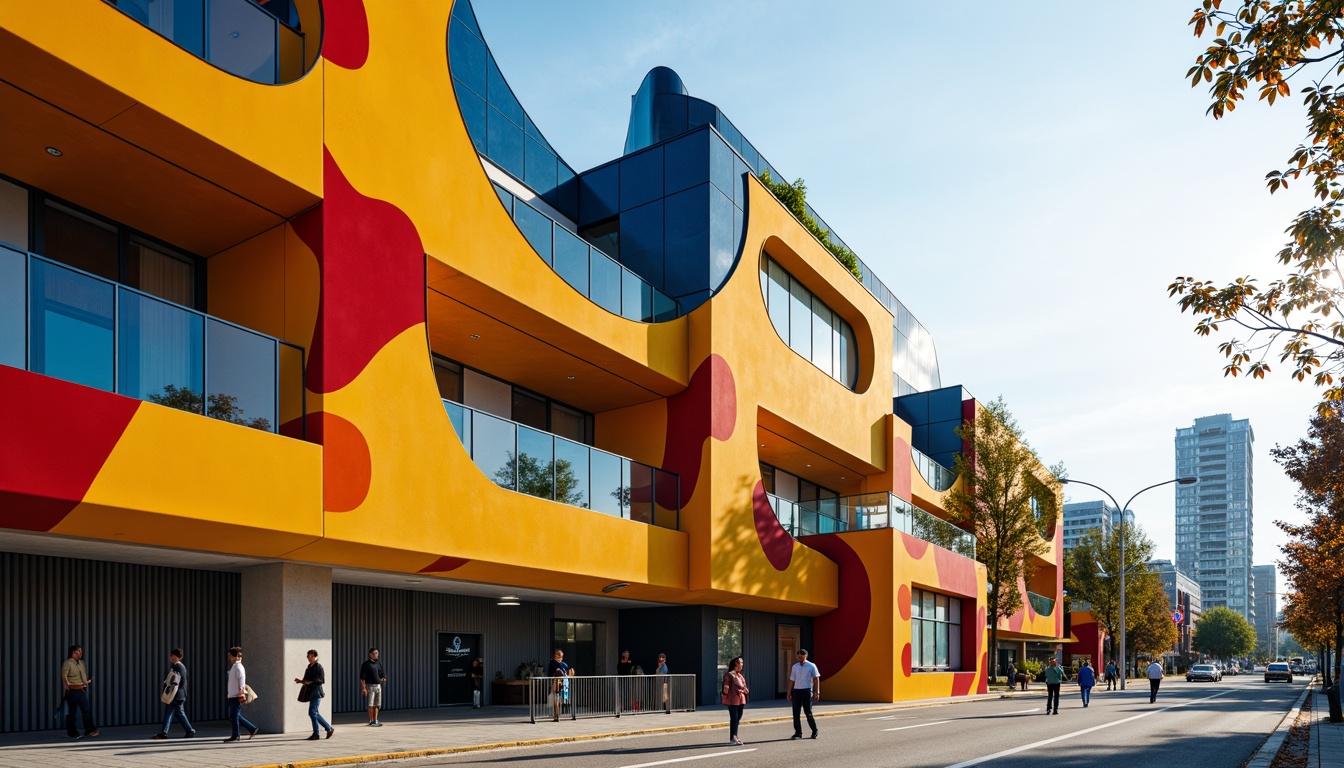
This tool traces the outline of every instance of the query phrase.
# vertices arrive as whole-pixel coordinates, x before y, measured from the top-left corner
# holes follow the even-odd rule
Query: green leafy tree
[[[1176,624],[1172,621],[1170,600],[1157,574],[1145,570],[1132,598],[1128,593],[1126,622],[1130,627],[1126,634],[1136,654],[1143,653],[1155,658],[1173,651],[1179,635]]]
[[[1344,292],[1339,261],[1344,232],[1341,211],[1344,207],[1344,89],[1344,6],[1336,0],[1238,0],[1224,10],[1222,0],[1203,0],[1190,21],[1196,38],[1211,34],[1214,38],[1187,73],[1194,86],[1208,84],[1211,101],[1208,111],[1216,120],[1233,111],[1250,91],[1270,105],[1292,94],[1292,83],[1300,84],[1306,113],[1307,138],[1292,151],[1284,165],[1267,173],[1266,183],[1271,194],[1300,180],[1311,185],[1316,203],[1297,215],[1287,230],[1290,240],[1277,254],[1277,261],[1289,269],[1288,275],[1262,285],[1255,277],[1243,276],[1225,285],[1185,275],[1169,284],[1169,295],[1179,296],[1179,307],[1197,317],[1195,332],[1207,336],[1226,324],[1245,334],[1219,345],[1226,358],[1225,375],[1247,374],[1258,379],[1270,371],[1270,358],[1276,354],[1299,381],[1311,376],[1317,386],[1327,386],[1326,400],[1339,401],[1344,394],[1344,316],[1340,315]]]
[[[956,431],[971,448],[971,455],[960,454],[956,456],[954,471],[965,481],[947,494],[946,509],[953,520],[976,533],[978,560],[985,565],[991,587],[987,599],[986,619],[990,626],[990,648],[997,648],[998,622],[1023,608],[1022,592],[1017,588],[1020,582],[1029,583],[1035,568],[1032,559],[1050,552],[1050,543],[1042,537],[1038,517],[1054,521],[1059,515],[1059,483],[1029,447],[1016,421],[1001,397],[980,407],[974,420],[965,423]],[[996,669],[991,665],[990,680],[996,681]]]
[[[809,232],[821,242],[853,275],[856,279],[863,280],[862,270],[856,255],[852,250],[830,238],[831,232],[823,227],[807,212],[806,197],[806,185],[804,179],[799,178],[791,184],[781,180],[776,182],[767,169],[760,174],[760,180]]]
[[[587,508],[579,481],[571,463],[564,459],[546,462],[541,461],[538,457],[525,453],[518,457],[510,451],[506,463],[496,471],[493,479],[496,484],[530,495],[558,501],[574,506]]]
[[[1124,526],[1125,550],[1123,564],[1120,555],[1121,525],[1113,526],[1109,534],[1098,527],[1085,532],[1067,554],[1065,564],[1065,588],[1071,600],[1080,600],[1090,604],[1094,618],[1112,639],[1119,637],[1120,576],[1125,573],[1127,657],[1137,649],[1137,643],[1130,640],[1141,620],[1144,600],[1154,586],[1161,592],[1160,578],[1144,566],[1152,556],[1154,545],[1140,526],[1130,524]]]
[[[1195,649],[1205,654],[1224,660],[1246,655],[1254,650],[1256,645],[1256,633],[1250,623],[1240,614],[1228,608],[1220,606],[1207,611],[1195,623],[1193,642]]]
[[[238,397],[227,394],[213,393],[208,396],[209,408],[207,415],[212,418],[269,432],[271,428],[269,420],[263,417],[247,418],[244,409],[238,405]],[[165,386],[162,394],[150,394],[147,399],[153,403],[198,414],[202,413],[202,396],[189,388],[169,384]]]

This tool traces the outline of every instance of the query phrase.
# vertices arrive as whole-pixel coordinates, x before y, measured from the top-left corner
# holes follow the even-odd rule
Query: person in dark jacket
[[[316,740],[320,739],[319,726],[325,729],[326,737],[330,738],[334,733],[334,729],[322,716],[320,712],[321,701],[324,696],[325,673],[323,667],[317,660],[319,653],[315,650],[309,650],[307,654],[308,664],[303,678],[296,678],[294,682],[301,685],[308,686],[308,714],[313,724],[313,733],[307,740]]]
[[[185,712],[185,704],[187,688],[187,671],[182,663],[183,653],[181,649],[175,648],[170,651],[170,671],[178,674],[178,687],[175,695],[171,702],[165,703],[165,711],[162,729],[152,738],[159,739],[167,739],[169,730],[175,718],[180,721],[184,729],[184,738],[194,737],[196,733]]]
[[[1091,690],[1096,684],[1095,670],[1090,665],[1088,660],[1084,659],[1078,673],[1077,678],[1080,689],[1082,701],[1085,708],[1089,706]]]

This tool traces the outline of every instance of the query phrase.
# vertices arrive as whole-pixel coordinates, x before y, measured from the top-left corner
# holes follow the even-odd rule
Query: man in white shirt
[[[241,647],[236,646],[229,648],[228,657],[231,665],[227,676],[227,715],[232,727],[232,735],[223,742],[236,742],[240,740],[240,726],[249,729],[249,740],[256,735],[259,729],[241,714],[241,707],[245,703],[246,673],[242,661],[243,654]]]
[[[1161,681],[1164,676],[1163,672],[1163,668],[1159,661],[1154,660],[1147,669],[1147,674],[1150,684],[1150,703],[1155,703],[1158,691]]]
[[[818,738],[818,730],[812,711],[812,703],[820,698],[820,674],[816,665],[807,660],[808,654],[807,649],[800,649],[797,653],[797,662],[791,668],[789,677],[791,690],[786,694],[786,698],[792,702],[794,731],[792,739],[802,739],[800,713],[806,712],[807,721],[811,729],[811,739]]]

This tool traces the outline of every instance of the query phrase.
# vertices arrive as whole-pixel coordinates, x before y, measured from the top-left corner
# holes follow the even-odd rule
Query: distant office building
[[[1092,529],[1100,529],[1104,535],[1110,535],[1120,518],[1118,510],[1109,503],[1103,500],[1067,503],[1063,507],[1063,524],[1064,550],[1069,551],[1083,534]],[[1126,519],[1132,524],[1134,520],[1133,511],[1126,512]]]
[[[1258,646],[1267,649],[1272,655],[1277,653],[1275,619],[1278,615],[1277,604],[1277,577],[1275,565],[1253,565],[1254,595],[1256,606],[1256,620],[1255,624]]]
[[[1255,625],[1254,584],[1251,568],[1253,552],[1253,518],[1252,445],[1255,438],[1248,420],[1233,420],[1229,413],[1197,418],[1192,427],[1177,428],[1175,443],[1177,477],[1196,477],[1199,483],[1176,486],[1176,566],[1200,585],[1204,608],[1225,607],[1240,613]]]
[[[1173,647],[1173,652],[1185,657],[1192,653],[1192,639],[1194,623],[1201,617],[1203,609],[1200,585],[1169,560],[1162,559],[1151,561],[1147,564],[1150,571],[1159,575],[1173,612],[1180,611],[1182,615],[1178,624],[1178,638]]]

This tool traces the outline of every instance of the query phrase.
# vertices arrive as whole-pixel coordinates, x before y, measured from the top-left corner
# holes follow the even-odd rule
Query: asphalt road
[[[749,725],[742,728],[743,747],[728,745],[727,728],[718,729],[481,752],[415,762],[420,766],[490,766],[501,764],[575,768],[648,768],[685,765],[689,768],[781,768],[792,766],[840,765],[849,768],[904,766],[923,768],[969,768],[983,764],[992,768],[1129,768],[1136,766],[1238,768],[1258,749],[1300,695],[1304,682],[1265,684],[1260,676],[1240,676],[1217,683],[1186,683],[1183,678],[1166,678],[1156,704],[1149,704],[1146,680],[1124,692],[1095,689],[1090,708],[1083,709],[1076,686],[1065,685],[1060,715],[1045,715],[1043,686],[1041,696],[963,703],[819,719],[820,738],[791,741],[791,723]]]

